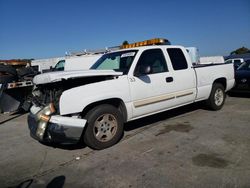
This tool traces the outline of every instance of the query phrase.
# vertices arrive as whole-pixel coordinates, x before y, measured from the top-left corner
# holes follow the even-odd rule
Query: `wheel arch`
[[[126,122],[127,120],[127,110],[125,104],[122,99],[118,98],[109,98],[111,99],[106,99],[98,101],[92,103],[87,105],[83,110],[81,113],[81,116],[84,117],[85,117],[88,112],[95,107],[103,104],[109,104],[117,108],[121,113],[123,117],[123,121]]]
[[[227,82],[225,77],[220,77],[222,78],[216,78],[218,79],[214,80],[213,85],[216,83],[218,83],[222,84],[225,90],[226,90],[227,86]]]
[[[214,111],[219,110],[223,107],[225,100],[226,96],[224,86],[225,88],[225,84],[224,80],[220,79],[221,80],[216,81],[213,83],[211,91],[209,97],[206,101],[206,104],[209,109]],[[221,94],[216,94],[219,88],[221,88],[222,92],[222,96]],[[219,104],[216,103],[216,101],[220,100],[218,101],[222,100],[222,102],[219,102]]]

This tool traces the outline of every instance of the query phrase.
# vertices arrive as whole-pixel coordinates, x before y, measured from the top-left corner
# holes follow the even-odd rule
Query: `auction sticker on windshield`
[[[121,55],[121,58],[126,57],[128,57],[135,56],[135,52],[128,52],[130,53],[125,53]]]

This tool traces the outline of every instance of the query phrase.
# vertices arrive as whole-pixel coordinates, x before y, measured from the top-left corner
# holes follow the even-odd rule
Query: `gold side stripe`
[[[147,105],[156,103],[169,100],[176,98],[184,97],[185,96],[191,95],[194,93],[192,92],[179,92],[181,93],[177,93],[165,95],[155,97],[142,100],[141,100],[134,102],[134,106],[135,108]],[[177,94],[179,95],[176,95]]]
[[[193,93],[194,92],[190,92],[188,93],[184,93],[176,96],[176,98],[184,97],[185,96],[192,95]]]
[[[140,107],[142,106],[151,104],[164,101],[173,99],[176,97],[173,95],[166,95],[164,96],[160,96],[152,98],[142,100],[135,102],[134,101],[134,106],[136,107]]]

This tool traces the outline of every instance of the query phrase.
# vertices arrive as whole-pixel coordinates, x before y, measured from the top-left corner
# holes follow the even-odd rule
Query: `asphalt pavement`
[[[27,125],[27,114],[0,114],[0,187],[92,187],[115,187],[158,187],[214,187],[250,187],[250,97],[228,97],[222,111],[210,111],[203,108],[201,104],[193,104],[131,122],[126,124],[124,137],[119,143],[112,147],[101,151],[92,150],[83,144],[75,145],[43,145],[30,137]]]

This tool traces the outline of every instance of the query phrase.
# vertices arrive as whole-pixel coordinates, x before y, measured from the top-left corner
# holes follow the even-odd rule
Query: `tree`
[[[124,45],[128,45],[129,44],[127,40],[126,40],[121,44]]]
[[[231,52],[230,54],[232,55],[239,54],[243,54],[250,53],[250,49],[249,49],[245,47],[243,47],[236,49],[236,50]]]

